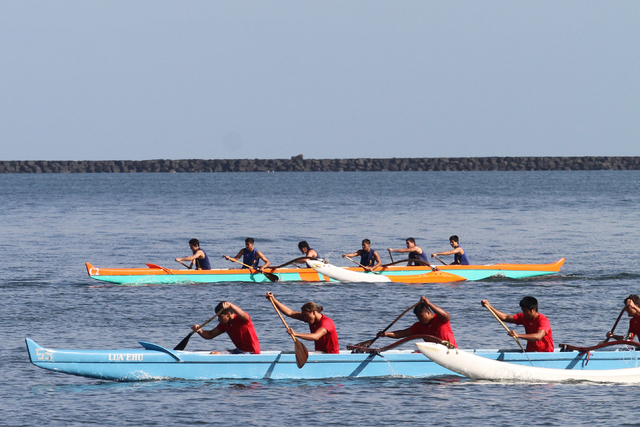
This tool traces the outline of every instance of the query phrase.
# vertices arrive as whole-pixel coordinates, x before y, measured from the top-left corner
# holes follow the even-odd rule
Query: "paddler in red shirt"
[[[270,291],[264,295],[270,301],[272,298],[277,307],[282,313],[291,318],[303,321],[309,324],[310,333],[306,334],[302,333],[296,333],[291,327],[287,331],[290,335],[300,339],[315,342],[315,351],[335,354],[339,353],[339,345],[337,332],[333,321],[327,316],[322,314],[323,308],[314,302],[308,302],[304,304],[299,312],[291,309],[277,300]]]
[[[406,329],[390,332],[379,331],[377,337],[387,337],[397,339],[420,334],[432,335],[457,347],[450,323],[450,317],[449,313],[431,302],[424,296],[422,296],[419,304],[415,307],[413,311],[419,321]]]
[[[201,337],[207,339],[212,339],[226,332],[236,348],[222,352],[218,351],[213,351],[209,354],[243,354],[247,353],[260,354],[260,344],[253,324],[250,315],[229,301],[225,301],[218,304],[215,309],[216,313],[220,313],[218,316],[220,322],[214,329],[207,331],[203,331],[198,324],[192,326],[192,330],[197,332]]]
[[[482,300],[481,302],[484,307],[490,307],[502,321],[525,326],[525,334],[520,334],[511,329],[508,333],[509,336],[523,339],[527,341],[526,352],[553,352],[554,348],[551,327],[548,318],[544,315],[538,312],[538,302],[536,298],[529,296],[525,296],[520,302],[520,307],[523,311],[514,315],[508,315],[496,309],[489,304],[488,300]]]
[[[637,335],[640,341],[640,296],[632,294],[624,300],[625,310],[630,318],[628,332],[626,336],[614,335],[610,330],[607,334],[607,338],[613,338],[619,340],[627,340],[632,341]]]

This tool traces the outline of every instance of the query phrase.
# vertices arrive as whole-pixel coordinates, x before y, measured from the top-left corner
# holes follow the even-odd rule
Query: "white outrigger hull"
[[[390,278],[381,274],[358,272],[349,270],[316,260],[307,260],[306,264],[320,274],[335,280],[342,282],[355,282],[372,283],[391,282]]]
[[[426,343],[415,343],[419,351],[434,362],[445,368],[471,379],[501,381],[547,382],[587,381],[596,382],[619,383],[640,383],[640,367],[617,369],[607,369],[591,370],[578,367],[571,369],[564,369],[537,367],[535,358],[532,362],[534,366],[519,365],[478,356],[461,350],[449,349],[441,344],[425,342]]]

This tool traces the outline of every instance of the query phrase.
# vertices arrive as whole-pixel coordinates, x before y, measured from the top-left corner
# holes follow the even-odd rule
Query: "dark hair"
[[[407,242],[413,243],[415,246],[415,239],[411,237],[409,238],[407,238],[406,241]]]
[[[369,239],[365,239],[361,242],[364,244],[365,243],[370,245],[371,243]]]
[[[245,243],[249,243],[253,244],[254,243],[254,239],[249,237],[250,238],[246,238],[245,241]]]
[[[193,246],[198,246],[199,248],[199,240],[194,238],[189,241],[189,244]]]
[[[640,298],[638,295],[632,294],[625,298],[625,304],[627,300],[631,300],[635,305],[640,307]]]
[[[527,308],[525,309],[532,310],[538,310],[538,302],[536,298],[529,296],[525,296],[520,302],[519,304],[522,309]]]
[[[420,302],[415,308],[414,306],[413,312],[416,316],[426,310],[429,311],[430,311],[429,306],[424,303]]]
[[[230,307],[222,311],[223,303],[226,301],[222,301],[216,306],[215,311],[216,313],[223,314],[232,314],[236,312]]]
[[[451,241],[455,241],[453,242],[459,243],[459,239],[457,235],[451,235],[449,239]]]
[[[323,312],[323,307],[318,305],[314,302],[307,302],[302,306],[301,311],[311,312],[315,311],[319,313]]]
[[[299,241],[298,248],[301,249],[305,248],[309,249],[310,248],[309,244],[305,241],[301,241],[300,243]]]

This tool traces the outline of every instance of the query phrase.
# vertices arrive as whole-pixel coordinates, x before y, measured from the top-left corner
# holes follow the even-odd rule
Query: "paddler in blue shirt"
[[[188,267],[190,269],[195,265],[197,270],[211,270],[209,259],[205,251],[200,248],[198,239],[194,239],[189,240],[189,245],[193,253],[193,256],[179,258],[175,258],[175,261],[179,262],[184,261],[192,261]]]
[[[224,255],[223,256],[226,260],[238,261],[242,256],[242,263],[250,267],[243,266],[242,268],[252,268],[259,271],[267,267],[271,264],[269,260],[264,256],[262,252],[258,251],[254,246],[254,238],[245,238],[245,248],[241,249],[238,253],[234,258]],[[264,265],[260,267],[258,265],[260,260],[264,261]]]
[[[414,238],[406,238],[406,249],[404,248],[396,249],[388,248],[389,252],[407,253],[410,260],[407,264],[408,266],[413,265],[423,265],[423,264],[411,260],[419,260],[424,262],[426,266],[436,269],[436,268],[432,266],[427,255],[420,247],[416,245]]]
[[[466,253],[463,248],[459,244],[459,239],[457,235],[454,235],[449,238],[450,244],[453,248],[453,250],[445,251],[431,254],[432,259],[433,258],[440,255],[441,256],[454,255],[454,260],[450,265],[470,265],[469,259]]]
[[[368,271],[372,271],[380,265],[381,265],[381,260],[379,254],[374,250],[370,248],[371,243],[369,239],[364,239],[362,242],[362,249],[355,252],[341,255],[343,258],[348,257],[361,256],[360,264]]]

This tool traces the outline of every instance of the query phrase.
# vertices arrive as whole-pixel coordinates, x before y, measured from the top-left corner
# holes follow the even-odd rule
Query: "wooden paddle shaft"
[[[191,269],[191,266],[189,266],[180,261],[177,260],[175,261],[181,264],[187,268],[187,269]]]
[[[614,332],[618,324],[626,310],[626,305],[621,311],[614,324],[611,330],[611,335]],[[612,337],[607,337],[604,342],[607,343],[611,338]]]
[[[362,268],[366,270],[368,268],[364,266],[351,258],[347,256],[345,256],[345,258],[353,262]],[[372,270],[371,271],[372,273],[377,274],[382,274],[377,272],[376,272]]]
[[[434,256],[434,258],[441,262],[444,266],[445,265],[447,264],[436,256]]]
[[[273,297],[271,297],[269,298],[275,310],[286,328],[288,330],[290,329],[287,324],[276,305]],[[297,340],[295,336],[291,335],[292,338],[295,343]]]
[[[392,263],[394,262],[392,255],[392,251],[390,250],[388,250],[389,255]]]
[[[484,306],[490,311],[493,316],[497,319],[507,332],[510,332],[510,330],[506,325],[497,315],[489,305]],[[517,337],[513,336],[514,339],[522,350],[525,351],[522,345],[519,341]]]
[[[209,323],[220,315],[224,309],[224,308],[219,311],[212,317],[203,323],[204,324],[199,325],[199,329],[201,329]],[[196,330],[197,331],[192,331],[191,334],[192,335],[198,331]]]
[[[229,260],[233,262],[235,262],[244,266],[250,269],[257,270],[257,269],[241,262],[230,257],[229,256]]]

